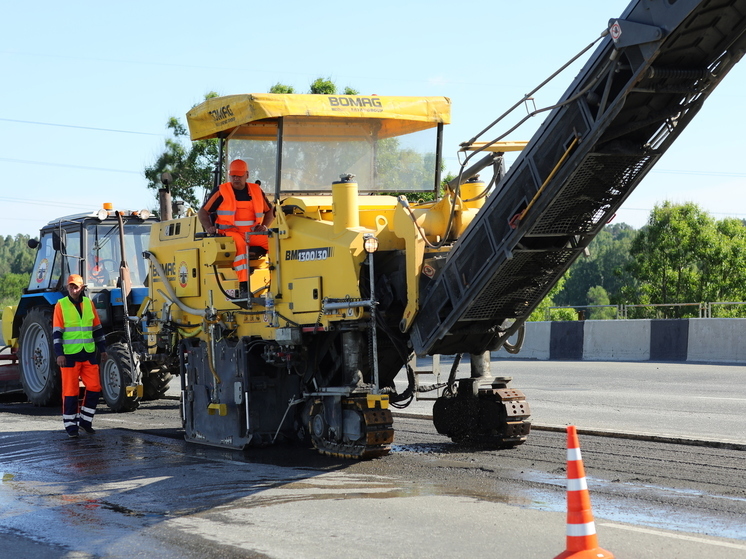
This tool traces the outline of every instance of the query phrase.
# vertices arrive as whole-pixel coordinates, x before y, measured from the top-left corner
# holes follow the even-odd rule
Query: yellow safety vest
[[[63,349],[63,353],[67,355],[74,354],[84,351],[91,353],[95,352],[96,347],[93,337],[93,328],[94,316],[90,299],[86,297],[82,297],[81,303],[82,317],[76,307],[69,297],[65,297],[59,301],[63,315],[64,325],[62,339]]]

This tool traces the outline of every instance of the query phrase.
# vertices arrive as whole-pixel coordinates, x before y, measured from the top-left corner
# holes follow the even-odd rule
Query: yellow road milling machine
[[[275,208],[276,219],[268,234],[267,256],[252,260],[248,289],[242,289],[232,266],[237,251],[232,237],[206,234],[196,215],[154,223],[146,256],[150,263],[149,296],[140,306],[138,321],[149,354],[142,361],[163,361],[162,354],[178,360],[182,393],[182,411],[186,440],[236,449],[291,439],[309,440],[321,453],[366,459],[388,453],[394,434],[391,407],[407,405],[422,387],[415,377],[413,357],[455,355],[450,375],[429,387],[438,390],[432,413],[438,431],[454,440],[508,447],[523,443],[530,431],[529,407],[522,392],[509,386],[510,378],[490,375],[489,352],[504,348],[516,352],[524,321],[685,127],[717,84],[741,57],[746,45],[746,0],[635,0],[602,34],[591,57],[526,146],[474,138],[461,146],[463,168],[440,198],[442,133],[450,118],[450,101],[442,97],[246,94],[210,99],[187,114],[192,140],[219,138],[223,179],[229,162],[241,158],[250,165],[250,183],[259,181]],[[471,376],[456,379],[457,365],[462,354],[470,355]],[[506,174],[502,154],[524,148]]]

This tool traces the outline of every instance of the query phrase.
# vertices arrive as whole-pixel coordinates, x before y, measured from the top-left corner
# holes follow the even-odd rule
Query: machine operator
[[[229,165],[229,181],[214,189],[203,206],[198,212],[198,217],[206,232],[210,234],[218,233],[231,236],[235,240],[236,254],[233,265],[243,289],[248,282],[249,272],[249,263],[246,259],[246,249],[248,244],[250,259],[262,256],[268,252],[268,237],[264,235],[246,235],[247,232],[266,232],[275,218],[274,209],[258,184],[248,182],[249,169],[247,163],[240,159],[236,159]],[[211,215],[217,216],[213,225]]]

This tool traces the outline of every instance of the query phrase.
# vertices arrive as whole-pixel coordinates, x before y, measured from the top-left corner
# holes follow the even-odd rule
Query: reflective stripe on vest
[[[96,348],[93,336],[93,328],[94,316],[92,306],[90,299],[82,296],[81,303],[82,316],[72,301],[67,296],[59,301],[62,311],[64,324],[62,336],[63,353],[67,355],[74,354],[84,351],[92,354]]]

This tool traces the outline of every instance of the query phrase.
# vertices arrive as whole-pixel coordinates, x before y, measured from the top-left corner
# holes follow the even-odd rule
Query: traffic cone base
[[[597,548],[593,549],[589,549],[578,551],[566,551],[555,557],[555,559],[570,559],[568,558],[577,559],[614,559],[614,555],[602,548]]]
[[[566,550],[554,558],[557,559],[614,559],[614,554],[598,546],[595,524],[592,513],[590,499],[576,430],[575,426],[567,426],[567,517]]]

